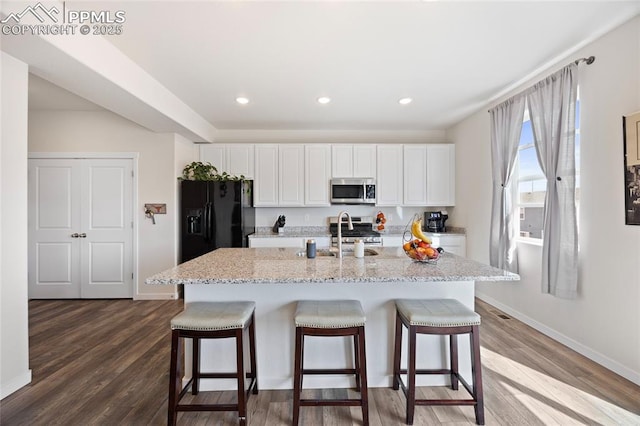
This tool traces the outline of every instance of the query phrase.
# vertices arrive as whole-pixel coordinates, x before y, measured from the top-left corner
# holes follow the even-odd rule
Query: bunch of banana
[[[422,228],[422,218],[420,217],[413,221],[411,228],[411,233],[418,239],[428,244],[432,244],[432,240],[423,233]]]

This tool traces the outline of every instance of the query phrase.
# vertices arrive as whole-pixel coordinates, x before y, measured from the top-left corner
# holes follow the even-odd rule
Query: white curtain
[[[490,262],[493,266],[513,272],[517,272],[518,268],[516,245],[516,221],[512,198],[512,178],[516,162],[526,100],[525,96],[517,96],[506,101],[490,110],[491,124],[491,143],[493,190],[490,236]]]
[[[577,221],[575,197],[575,112],[577,93],[577,65],[573,63],[536,84],[527,95],[535,145],[539,162],[547,180],[543,222],[542,291],[562,298],[575,298],[577,294],[578,241],[577,236]]]

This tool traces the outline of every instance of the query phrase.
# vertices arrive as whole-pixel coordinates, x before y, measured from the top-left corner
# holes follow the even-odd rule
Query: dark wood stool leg
[[[355,372],[356,391],[359,392],[361,391],[361,379],[360,358],[359,339],[359,335],[353,335],[354,349],[354,361],[356,373]]]
[[[179,395],[182,389],[181,382],[181,375],[179,375],[179,367],[180,359],[179,355],[181,351],[181,340],[179,330],[173,330],[172,335],[170,369],[169,389],[168,410],[168,425],[176,425],[177,419],[177,414],[176,407],[178,403]]]
[[[457,343],[458,335],[454,334],[449,335],[450,351],[451,387],[454,390],[458,390],[458,380],[457,376],[458,372],[458,347]]]
[[[479,326],[473,326],[470,334],[472,362],[473,388],[473,397],[476,401],[475,409],[476,423],[479,425],[485,425],[484,417],[484,413],[483,390],[481,368],[480,351],[479,330]]]
[[[408,425],[412,425],[415,411],[416,389],[415,383],[416,379],[416,330],[414,326],[409,326],[409,346],[408,357],[407,380],[407,403],[406,422]]]
[[[393,384],[392,388],[395,390],[399,390],[399,378],[400,372],[401,354],[402,332],[402,323],[399,315],[396,310],[396,315],[394,351],[393,380]]]
[[[361,403],[363,419],[363,425],[368,426],[369,424],[368,389],[366,363],[365,333],[365,327],[359,327],[358,338],[359,342],[358,347],[357,360],[359,357],[359,362],[357,363],[358,373],[360,377],[360,381]]]
[[[192,338],[192,379],[192,394],[196,396],[199,392],[200,370],[200,357],[199,359],[200,351],[200,338]]]
[[[236,341],[236,351],[237,365],[236,369],[237,375],[237,398],[238,408],[239,424],[242,426],[246,425],[247,411],[247,406],[245,386],[244,354],[244,347],[243,343],[244,333],[244,329],[237,329],[235,337]]]
[[[255,312],[251,318],[251,323],[249,327],[250,351],[250,355],[251,377],[254,381],[253,394],[258,394],[257,366],[256,357],[255,329]]]
[[[303,335],[301,327],[296,327],[296,335],[294,361],[294,379],[293,402],[293,426],[297,426],[299,424],[300,402],[301,396],[302,374],[303,348]]]

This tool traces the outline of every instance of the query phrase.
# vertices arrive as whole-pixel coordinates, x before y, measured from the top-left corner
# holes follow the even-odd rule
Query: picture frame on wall
[[[640,111],[633,114],[623,117],[624,166],[624,172],[625,180],[624,184],[625,190],[625,223],[628,225],[640,225]]]

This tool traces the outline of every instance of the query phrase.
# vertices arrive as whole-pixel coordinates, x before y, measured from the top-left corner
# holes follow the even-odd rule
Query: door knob
[[[79,238],[80,235],[77,233],[73,233],[75,234],[71,234],[71,238]]]
[[[80,238],[85,238],[87,237],[86,233],[82,233],[80,234],[79,235]]]

